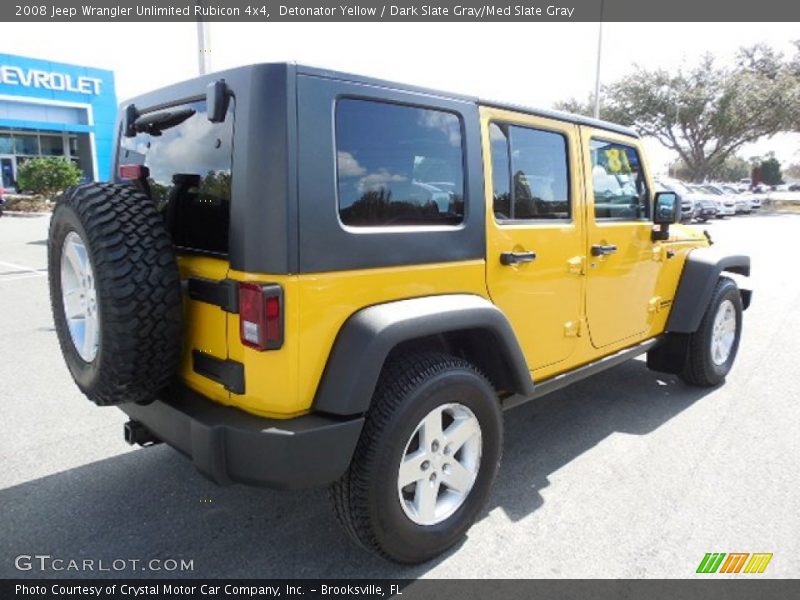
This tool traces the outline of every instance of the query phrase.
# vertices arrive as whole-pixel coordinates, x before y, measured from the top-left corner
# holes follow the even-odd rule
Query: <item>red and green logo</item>
[[[705,574],[716,573],[739,573],[741,572],[749,574],[763,573],[774,555],[770,553],[706,553],[704,557],[697,568],[696,572]]]

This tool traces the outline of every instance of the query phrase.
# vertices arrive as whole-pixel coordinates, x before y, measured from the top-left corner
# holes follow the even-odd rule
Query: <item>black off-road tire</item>
[[[349,470],[329,491],[337,518],[349,535],[361,546],[387,559],[406,564],[422,563],[442,553],[462,538],[485,506],[501,459],[503,433],[502,416],[495,391],[484,375],[469,362],[446,354],[429,352],[393,358],[383,369]],[[434,525],[420,525],[411,520],[402,510],[397,487],[397,472],[408,441],[423,418],[437,406],[456,401],[470,408],[480,425],[482,440],[482,453],[475,481],[462,505],[447,519]]]
[[[688,349],[683,370],[679,375],[682,380],[689,384],[704,387],[712,387],[723,383],[735,360],[741,338],[743,309],[740,291],[734,281],[727,277],[721,277],[717,283],[698,330],[689,336]],[[730,300],[734,307],[736,322],[736,330],[733,345],[726,361],[720,365],[715,364],[712,358],[712,341],[714,322],[719,307],[726,300]]]
[[[151,401],[160,390],[169,384],[178,371],[182,344],[182,303],[180,281],[173,245],[162,219],[150,198],[131,186],[106,183],[71,186],[58,200],[51,220],[48,243],[48,265],[51,306],[60,347],[70,372],[81,391],[91,400],[101,406],[135,402],[140,403]],[[77,233],[86,248],[94,275],[99,325],[99,336],[96,355],[89,363],[82,359],[75,347],[67,324],[62,296],[61,261],[65,238],[71,232]]]

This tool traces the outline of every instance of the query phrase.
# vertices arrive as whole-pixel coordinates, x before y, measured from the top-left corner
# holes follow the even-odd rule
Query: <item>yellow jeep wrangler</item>
[[[484,508],[500,461],[503,433],[501,412],[644,353],[650,369],[679,375],[688,385],[713,386],[723,382],[736,356],[750,291],[740,290],[726,272],[749,276],[749,257],[718,254],[702,232],[679,225],[680,201],[672,192],[657,193],[635,130],[578,116],[525,108],[291,64],[268,64],[239,68],[180,83],[133,99],[120,109],[115,161],[116,181],[71,187],[59,200],[51,222],[48,250],[52,309],[63,356],[79,388],[98,405],[116,405],[129,416],[125,439],[142,446],[164,441],[185,454],[212,481],[293,488],[328,485],[339,520],[354,540],[388,558],[407,564],[427,560],[458,542]]]

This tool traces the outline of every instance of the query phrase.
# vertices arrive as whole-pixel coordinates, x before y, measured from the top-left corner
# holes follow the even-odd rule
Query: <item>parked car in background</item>
[[[737,199],[742,199],[746,200],[749,204],[751,210],[761,208],[762,204],[762,198],[765,197],[764,194],[758,195],[749,189],[738,192]],[[733,186],[722,186],[724,187],[733,188]]]
[[[707,189],[713,193],[722,195],[728,202],[733,201],[735,214],[749,214],[752,209],[749,199],[743,196],[737,191],[722,184],[705,184],[703,187]]]
[[[692,204],[692,219],[703,222],[716,216],[717,212],[716,203],[707,197],[707,194],[699,194],[685,183],[675,179],[660,179],[659,184],[667,190],[678,194],[682,201],[687,200]]]
[[[800,192],[800,183],[792,183],[794,184],[790,184],[788,190],[791,192]]]
[[[735,208],[736,214],[750,214],[752,211],[752,207],[750,199],[745,197],[734,197],[735,203]]]
[[[723,185],[722,188],[735,195],[735,197],[737,204],[737,212],[739,212],[739,204],[740,202],[747,205],[750,210],[743,210],[748,215],[752,210],[761,208],[761,199],[748,190],[742,191],[737,190],[733,185]]]
[[[735,216],[736,212],[736,207],[734,199],[725,195],[720,191],[709,185],[694,185],[689,187],[691,187],[701,194],[705,193],[713,201],[717,204],[718,211],[716,216],[721,219],[725,216]]]

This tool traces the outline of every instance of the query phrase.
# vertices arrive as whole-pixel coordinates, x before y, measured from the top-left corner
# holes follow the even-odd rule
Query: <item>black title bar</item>
[[[9,0],[0,3],[0,21],[35,22],[55,21],[62,22],[164,21],[291,22],[362,22],[375,21],[398,22],[537,22],[593,22],[597,21],[620,22],[777,22],[800,21],[800,2],[789,0],[675,0],[660,2],[652,0],[553,0],[541,2],[482,2],[478,0],[385,2],[381,0],[267,0],[154,0],[139,2],[124,0],[58,0],[46,2]],[[673,33],[665,32],[665,40],[677,39]]]
[[[610,600],[619,598],[657,600],[725,598],[729,600],[767,600],[797,597],[800,580],[766,580],[757,576],[743,576],[737,579],[723,578],[710,575],[691,580],[468,580],[464,579],[386,580],[353,579],[345,580],[269,580],[263,579],[231,580],[167,579],[133,580],[96,579],[26,580],[0,580],[0,599],[13,600],[36,598],[46,600],[80,600],[90,598],[133,600],[237,599],[336,600],[355,598],[362,600],[474,600],[507,600],[563,598],[590,598],[594,600]]]

